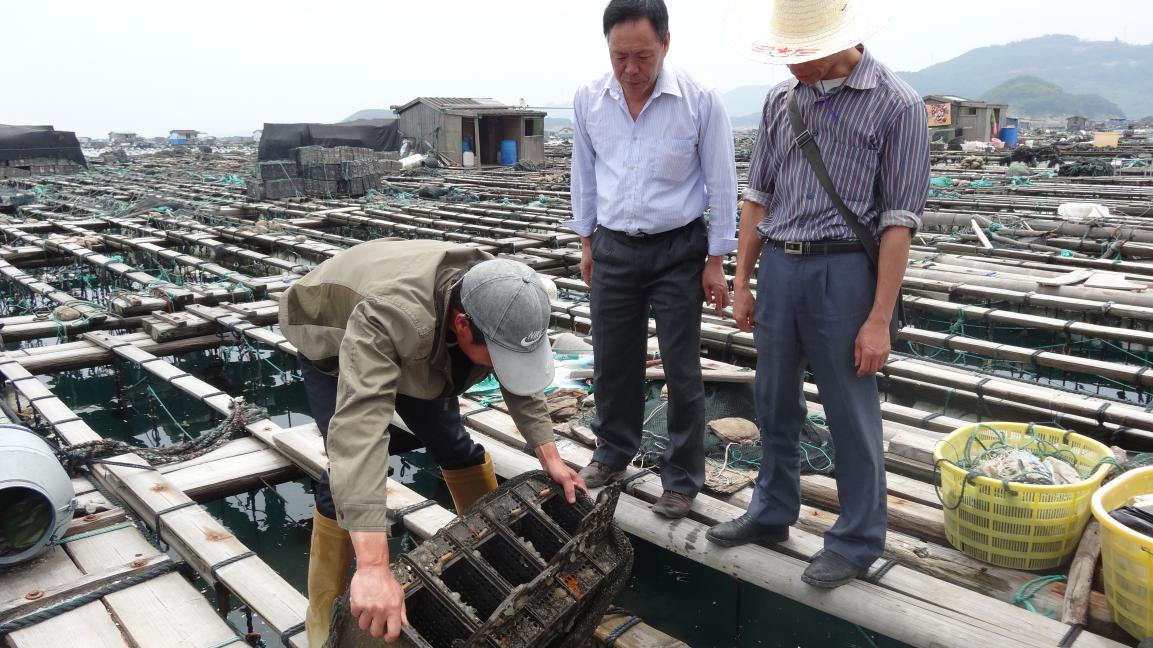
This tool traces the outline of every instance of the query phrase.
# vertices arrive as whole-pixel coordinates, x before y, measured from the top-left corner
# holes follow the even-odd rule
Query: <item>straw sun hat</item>
[[[880,30],[896,10],[899,0],[737,0],[732,4],[728,18],[728,32],[733,44],[743,56],[765,63],[792,64],[815,60],[857,45]]]

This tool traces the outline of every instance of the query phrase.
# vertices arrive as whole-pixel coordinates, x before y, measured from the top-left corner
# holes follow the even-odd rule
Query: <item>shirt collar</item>
[[[876,86],[878,69],[876,61],[864,45],[861,45],[861,58],[853,68],[842,84],[831,92],[838,92],[845,88],[851,88],[855,90],[873,90]],[[807,86],[813,89],[813,99],[814,103],[821,100],[821,85],[817,84]],[[798,82],[794,79],[793,84]]]
[[[861,46],[862,57],[854,67],[840,88],[849,87],[860,90],[868,90],[877,87],[879,69],[876,61],[865,47]],[[809,86],[814,89],[817,101],[821,99],[820,85]]]
[[[875,60],[867,49],[862,45],[862,57],[858,63],[853,69],[846,80],[844,85],[862,90],[868,90],[876,87],[878,82],[878,67]]]
[[[683,96],[676,78],[676,74],[666,63],[662,68],[657,80],[650,100],[662,94],[670,94],[679,97]],[[615,74],[610,72],[607,77],[607,81],[600,91],[607,92],[616,100],[623,98],[623,89]]]

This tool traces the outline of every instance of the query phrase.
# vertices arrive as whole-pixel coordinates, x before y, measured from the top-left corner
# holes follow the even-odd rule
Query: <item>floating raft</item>
[[[866,578],[829,593],[800,584],[799,575],[840,512],[834,479],[819,474],[802,477],[803,514],[788,542],[771,550],[757,545],[722,550],[704,541],[706,527],[741,514],[752,496],[748,485],[701,494],[688,519],[670,523],[647,510],[662,492],[657,476],[635,467],[620,499],[615,520],[626,532],[728,574],[914,646],[1115,646],[1133,642],[1115,628],[1104,595],[1083,577],[1041,588],[1029,599],[1040,615],[1013,604],[1035,574],[981,563],[948,546],[933,482],[932,447],[947,433],[977,419],[1051,421],[1134,451],[1153,450],[1149,349],[1153,336],[1153,226],[1149,187],[1122,178],[1033,178],[1030,185],[1011,185],[996,164],[977,174],[940,159],[933,172],[963,179],[987,178],[997,186],[956,187],[956,196],[934,197],[914,246],[904,285],[911,322],[881,376],[890,519],[885,555]],[[541,172],[446,170],[436,176],[387,176],[389,191],[362,199],[316,199],[252,202],[228,178],[251,167],[252,155],[238,154],[210,161],[160,158],[58,178],[8,180],[10,188],[37,196],[0,221],[0,280],[9,296],[1,333],[20,346],[0,355],[0,370],[12,408],[69,444],[101,438],[39,378],[90,367],[135,367],[152,383],[179,390],[219,417],[228,415],[236,397],[183,370],[171,358],[227,346],[292,357],[296,351],[275,329],[277,298],[298,277],[351,244],[382,237],[452,240],[526,263],[555,282],[561,292],[553,303],[555,332],[589,332],[587,290],[579,278],[579,239],[561,225],[569,217],[566,149],[551,148]],[[267,418],[246,424],[247,435],[195,459],[153,470],[96,464],[92,477],[174,550],[198,577],[235,597],[291,645],[302,645],[303,596],[196,504],[305,475],[318,476],[326,463],[315,426],[284,427]],[[461,398],[464,423],[492,455],[499,474],[510,480],[539,466],[500,403]],[[743,384],[754,380],[755,344],[728,317],[702,316],[702,368],[709,383]],[[398,525],[420,539],[430,539],[456,517],[393,480],[388,481],[391,507],[421,506],[401,518]],[[560,419],[556,426],[561,455],[580,467],[592,457],[592,435],[577,419]],[[80,588],[47,578],[49,568],[40,563],[24,580],[0,573],[5,599],[15,601],[31,591]],[[682,645],[644,624],[631,624],[615,646]],[[466,204],[419,200],[415,193],[425,184],[456,187],[481,199]],[[1109,215],[1089,220],[1061,216],[1060,204],[1091,199],[1109,208]],[[595,634],[602,640],[630,620],[606,615]],[[810,414],[822,414],[820,390],[805,383]],[[126,631],[104,597],[102,614],[123,639]],[[10,634],[26,642],[48,619]],[[647,369],[649,380],[663,380],[659,364]],[[63,306],[79,314],[65,320]]]

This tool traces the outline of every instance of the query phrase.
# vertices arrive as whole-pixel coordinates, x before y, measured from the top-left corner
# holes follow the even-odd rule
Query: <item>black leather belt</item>
[[[655,233],[639,232],[631,233],[623,231],[615,230],[602,226],[597,228],[615,237],[633,240],[651,240],[674,235],[688,228],[698,225],[703,225],[703,219],[698,218],[680,227]]]
[[[857,252],[864,252],[864,246],[857,240],[798,241],[785,241],[765,240],[765,244],[770,248],[783,250],[785,254],[796,255],[814,255]]]

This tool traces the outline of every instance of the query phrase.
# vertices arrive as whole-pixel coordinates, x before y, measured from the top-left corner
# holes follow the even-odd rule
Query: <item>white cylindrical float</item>
[[[75,503],[71,480],[50,446],[36,434],[25,427],[13,424],[2,424],[0,428],[0,566],[13,565],[34,558],[52,542],[61,536],[71,521]]]

